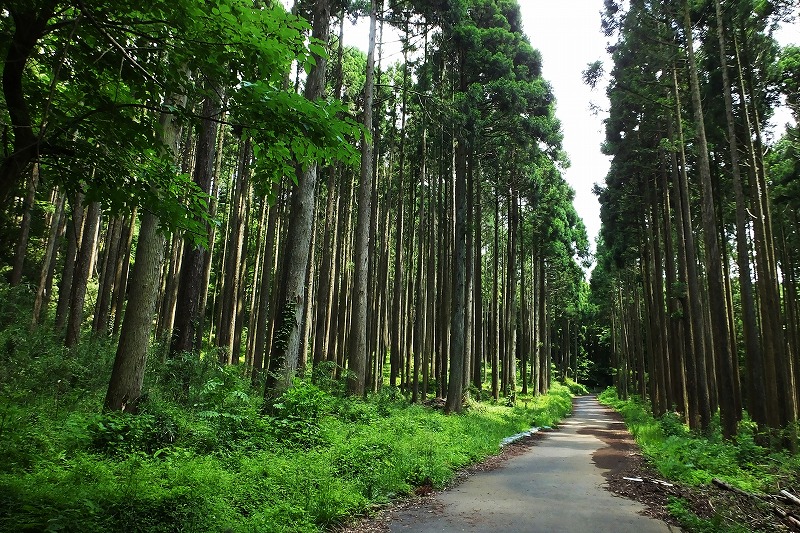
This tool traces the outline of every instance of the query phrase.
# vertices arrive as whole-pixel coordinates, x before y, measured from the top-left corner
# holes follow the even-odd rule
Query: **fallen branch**
[[[799,498],[786,490],[781,490],[780,492],[783,497],[796,505],[800,506],[800,498]]]
[[[713,478],[712,481],[713,484],[723,489],[751,498],[758,499],[762,499],[759,495],[747,492],[743,490],[733,486],[717,478]]]
[[[780,500],[780,497],[769,495],[761,495],[747,492],[737,488],[717,478],[712,479],[713,484],[723,489],[754,499],[764,501],[776,515],[786,522],[796,531],[800,531],[800,520],[792,513],[788,512],[774,502],[773,500]],[[781,494],[783,498],[797,505],[800,505],[800,499],[787,491],[781,489]]]

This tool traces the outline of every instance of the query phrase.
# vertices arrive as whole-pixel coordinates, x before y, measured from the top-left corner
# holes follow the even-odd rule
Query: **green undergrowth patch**
[[[417,485],[446,485],[457,469],[498,452],[500,439],[535,426],[554,425],[571,409],[570,389],[556,383],[546,397],[519,396],[513,406],[471,401],[463,414],[455,416],[408,402],[400,391],[388,388],[363,400],[344,397],[340,382],[300,380],[264,415],[261,390],[242,378],[243,368],[217,366],[215,353],[198,360],[189,356],[166,362],[152,354],[139,415],[100,414],[113,354],[113,345],[89,342],[76,350],[64,350],[57,339],[6,329],[0,332],[0,490],[0,531],[155,532],[165,531],[317,532],[410,493]]]
[[[694,486],[709,485],[716,477],[735,487],[751,493],[776,494],[782,487],[796,485],[800,480],[800,456],[783,451],[776,452],[758,444],[757,426],[747,418],[740,422],[737,436],[729,441],[723,440],[717,414],[708,433],[700,434],[690,431],[675,412],[668,412],[659,418],[654,418],[648,406],[637,397],[625,400],[619,398],[615,389],[609,388],[598,396],[600,402],[612,407],[621,413],[627,425],[643,452],[666,479]],[[720,531],[713,521],[704,520],[694,516],[682,500],[675,500],[669,505],[670,510],[689,531]]]
[[[569,378],[565,378],[564,384],[570,391],[573,395],[580,396],[589,394],[589,390],[584,385],[577,382]]]

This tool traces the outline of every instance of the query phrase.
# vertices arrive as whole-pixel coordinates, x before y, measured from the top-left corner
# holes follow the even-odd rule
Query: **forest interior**
[[[2,74],[0,160],[0,531],[151,532],[163,531],[314,532],[333,530],[397,501],[449,485],[459,470],[499,453],[502,439],[534,428],[555,427],[572,409],[572,396],[593,392],[621,413],[648,462],[643,468],[681,490],[661,491],[671,521],[690,531],[800,531],[800,526],[800,44],[776,40],[780,28],[800,28],[798,0],[594,0],[579,7],[596,11],[609,56],[573,74],[608,97],[601,150],[611,167],[592,190],[599,203],[600,231],[593,245],[565,174],[570,167],[556,94],[523,19],[534,0],[257,0],[6,0],[0,8]],[[357,21],[369,27],[366,51],[347,44]],[[792,120],[771,131],[768,123],[782,110]]]

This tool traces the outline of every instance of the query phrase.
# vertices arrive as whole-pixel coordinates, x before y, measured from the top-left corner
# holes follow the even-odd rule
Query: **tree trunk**
[[[402,362],[403,343],[402,338],[402,317],[403,297],[402,282],[404,274],[404,248],[403,244],[404,230],[404,204],[405,158],[405,137],[407,106],[408,54],[408,46],[406,42],[403,47],[403,77],[400,136],[398,184],[397,189],[397,218],[395,236],[394,272],[391,332],[390,373],[390,386],[395,387],[400,374]],[[406,40],[408,37],[408,21],[406,21]]]
[[[464,312],[465,318],[464,333],[465,339],[463,369],[463,387],[468,398],[469,392],[469,386],[471,381],[474,338],[473,326],[475,321],[473,296],[474,292],[474,268],[473,239],[474,209],[473,205],[474,185],[474,175],[473,156],[470,152],[467,159],[466,211],[465,216],[466,245],[465,254],[466,259],[465,276],[465,293]]]
[[[79,342],[80,331],[84,316],[84,305],[88,281],[91,274],[90,270],[95,247],[97,243],[97,236],[100,220],[100,202],[92,202],[87,209],[85,226],[80,249],[76,263],[76,271],[72,286],[70,309],[65,342],[65,347],[73,347]]]
[[[475,349],[473,353],[472,383],[480,397],[483,381],[482,370],[484,355],[484,345],[485,327],[484,314],[482,266],[483,261],[482,224],[482,189],[481,182],[479,179],[475,184],[475,193],[474,206],[475,210],[473,227],[474,233],[474,261],[474,310],[475,326],[474,330],[475,344]]]
[[[120,329],[122,323],[123,309],[127,294],[128,277],[130,265],[130,259],[135,221],[137,217],[137,210],[135,206],[132,213],[126,217],[121,243],[122,248],[121,257],[117,264],[117,268],[114,285],[115,289],[112,307],[112,313],[114,317],[114,322],[112,330],[112,334],[116,336]]]
[[[348,349],[348,360],[350,371],[347,387],[349,393],[356,396],[363,396],[365,392],[365,385],[367,357],[367,330],[368,324],[367,315],[368,309],[369,237],[372,209],[372,170],[373,147],[371,138],[373,109],[377,4],[376,0],[371,0],[370,13],[369,45],[367,56],[363,121],[365,132],[361,140],[361,164],[358,197],[358,216],[355,231],[353,307],[353,316],[350,329]]]
[[[692,24],[687,0],[684,0],[684,30],[686,34],[687,55],[689,63],[690,82],[698,145],[699,169],[702,188],[702,216],[704,235],[706,269],[708,278],[708,295],[712,302],[724,302],[723,277],[715,210],[714,194],[710,172],[710,166],[697,68],[693,47]],[[735,411],[732,356],[730,349],[728,325],[724,306],[716,304],[710,307],[711,321],[711,338],[718,361],[722,368],[721,396],[722,400],[721,413],[723,432],[727,439],[736,434],[737,415]],[[710,420],[701,420],[703,429],[708,427]],[[702,410],[701,415],[706,416]]]
[[[131,286],[137,289],[131,292],[123,323],[109,386],[104,403],[104,411],[115,411],[136,412],[141,392],[154,313],[156,309],[158,293],[160,285],[159,279],[164,259],[164,237],[159,228],[159,221],[156,215],[151,212],[145,212],[142,218],[136,254],[136,258],[131,278]],[[163,143],[173,158],[177,155],[178,124],[176,116],[164,113],[161,117],[161,134]]]
[[[41,5],[31,4],[20,10],[21,3],[8,10],[14,22],[13,34],[7,42],[7,52],[3,63],[2,86],[4,103],[9,115],[13,137],[13,148],[8,156],[4,157],[0,163],[0,203],[5,203],[30,163],[39,156],[40,139],[34,134],[30,114],[23,87],[23,81],[26,63],[47,29],[48,23],[53,14],[58,3],[56,0],[46,0]]]
[[[466,140],[461,138],[457,140],[455,155],[455,214],[454,223],[455,235],[452,276],[453,291],[452,302],[449,383],[445,408],[446,413],[461,412],[462,408],[465,353],[465,287],[467,263],[466,258],[467,202],[467,158],[469,153]],[[461,72],[461,84],[463,89],[465,73]]]
[[[10,280],[10,285],[15,286],[19,284],[22,278],[23,268],[27,250],[32,214],[39,177],[39,164],[34,164],[28,182],[26,196],[23,203],[23,213],[19,233]]]
[[[275,264],[275,242],[278,210],[277,206],[270,206],[267,224],[265,244],[261,269],[261,273],[259,297],[256,311],[256,329],[253,353],[253,361],[251,377],[252,384],[256,384],[264,367],[264,356],[266,352],[266,345],[268,334],[269,303],[273,291],[271,290]]]
[[[298,185],[292,190],[291,204],[281,278],[279,299],[270,362],[270,369],[265,388],[265,395],[269,400],[290,387],[297,367],[299,357],[301,316],[310,242],[314,216],[317,173],[317,163],[312,163],[297,171]],[[306,80],[305,97],[312,101],[323,97],[325,86],[326,58],[315,55],[316,64],[312,68]],[[318,0],[313,7],[313,24],[312,37],[327,45],[329,33],[330,0]]]
[[[201,321],[200,316],[203,311],[199,306],[203,290],[205,260],[209,243],[202,245],[186,240],[184,245],[178,284],[176,307],[176,316],[170,338],[169,355],[176,358],[181,352],[193,352]],[[215,118],[219,112],[219,105],[215,96],[206,96],[203,102],[200,126],[196,141],[193,181],[200,191],[206,194],[210,194],[214,172],[217,123]],[[207,224],[200,224],[206,228],[204,238],[208,236],[209,229]]]
[[[156,301],[160,284],[159,277],[163,261],[164,239],[160,232],[158,219],[152,212],[145,212],[142,218],[136,255],[136,259],[130,283],[138,289],[131,293],[122,326],[121,334],[110,381],[104,404],[104,411],[114,411],[135,412],[139,409],[137,403],[140,398],[152,325],[152,317],[156,310]]]
[[[57,305],[55,329],[59,331],[65,327],[69,312],[70,297],[71,295],[77,254],[83,230],[84,211],[83,200],[83,194],[78,191],[73,202],[71,220],[67,225],[66,231],[67,235],[67,247],[64,258],[64,268],[59,286],[59,297]]]
[[[670,402],[666,407],[673,408],[687,416],[686,384],[685,356],[683,340],[684,336],[683,321],[679,315],[680,295],[676,294],[677,288],[677,273],[676,266],[682,264],[682,258],[676,258],[673,242],[673,228],[672,224],[670,194],[668,183],[668,161],[665,153],[662,161],[659,184],[661,195],[661,219],[662,233],[664,237],[664,249],[668,305],[668,348],[670,352],[671,394]],[[673,140],[672,123],[668,121],[668,138]]]
[[[175,317],[178,288],[178,283],[183,255],[183,239],[179,230],[172,233],[169,248],[170,252],[169,256],[169,260],[164,266],[164,271],[162,275],[162,287],[160,291],[160,303],[158,307],[156,336],[161,340],[166,340],[166,337],[171,333]]]
[[[494,190],[495,194],[494,213],[493,272],[491,305],[492,309],[491,313],[492,317],[490,351],[490,356],[492,359],[491,371],[492,391],[492,396],[495,401],[499,401],[500,387],[499,379],[500,353],[499,285],[499,257],[500,253],[499,244],[499,227],[500,223],[499,212],[499,190],[495,184]]]
[[[675,100],[678,143],[680,159],[680,164],[675,176],[678,192],[676,196],[680,201],[680,206],[675,208],[680,210],[679,245],[684,257],[686,292],[684,299],[684,311],[690,318],[686,321],[687,329],[686,369],[689,404],[688,422],[692,429],[705,429],[710,421],[711,414],[705,365],[704,331],[699,278],[697,271],[697,262],[690,203],[686,159],[684,147],[685,143],[682,124],[682,109],[677,80],[677,71],[673,66],[673,87]]]
[[[54,268],[57,249],[57,243],[62,223],[64,209],[65,197],[65,193],[58,193],[55,213],[52,219],[45,254],[33,309],[31,327],[34,328],[38,325],[42,309],[46,307],[50,297],[51,285],[48,281],[52,279],[52,272]]]
[[[238,311],[242,279],[242,264],[246,251],[246,230],[249,207],[249,182],[251,151],[251,141],[249,137],[241,141],[235,191],[232,201],[229,238],[224,263],[224,272],[225,282],[220,297],[221,319],[216,341],[220,351],[220,364],[235,364],[239,362],[238,347],[236,340],[237,324],[240,324]]]
[[[105,251],[98,289],[98,294],[95,309],[95,313],[92,330],[95,335],[109,335],[108,326],[110,317],[111,303],[117,265],[119,261],[119,254],[124,218],[119,215],[109,221],[106,233]]]

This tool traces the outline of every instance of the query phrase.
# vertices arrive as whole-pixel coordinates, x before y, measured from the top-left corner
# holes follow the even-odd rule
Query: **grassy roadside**
[[[698,516],[690,500],[672,499],[669,509],[687,530],[704,532],[721,531],[749,531],[758,530],[771,531],[775,529],[761,529],[757,522],[748,523],[748,514],[755,515],[755,510],[740,512],[726,503],[730,495],[711,487],[712,479],[717,478],[738,489],[754,494],[776,494],[783,488],[800,489],[800,456],[784,452],[774,452],[757,444],[755,424],[747,420],[740,423],[738,433],[734,441],[725,441],[722,437],[717,417],[708,435],[699,435],[691,432],[674,413],[667,413],[658,419],[654,418],[648,407],[637,399],[621,400],[613,388],[609,388],[598,396],[599,401],[619,411],[642,451],[664,478],[701,492],[716,511],[713,516]],[[746,498],[740,505],[758,505],[757,500],[746,504]]]
[[[572,408],[569,388],[555,384],[546,397],[518,397],[515,407],[472,401],[463,416],[448,416],[421,405],[410,405],[398,390],[387,389],[362,401],[344,397],[338,381],[319,379],[316,384],[303,380],[281,398],[274,416],[261,415],[261,393],[240,377],[239,367],[221,368],[210,362],[174,361],[161,363],[155,356],[146,378],[147,398],[138,417],[98,413],[110,371],[113,345],[87,342],[73,352],[63,349],[55,339],[11,327],[0,333],[0,531],[151,532],[183,531],[278,532],[317,532],[408,493],[421,484],[443,485],[460,468],[497,452],[501,438],[537,426],[554,425]],[[188,396],[175,397],[177,375],[191,375]]]

